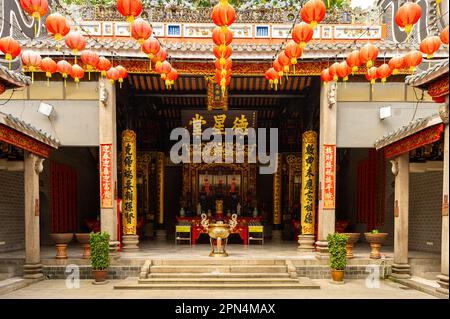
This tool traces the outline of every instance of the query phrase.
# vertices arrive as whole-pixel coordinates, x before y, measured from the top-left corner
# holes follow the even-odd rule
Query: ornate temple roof
[[[374,147],[378,150],[396,142],[432,126],[442,123],[442,120],[439,114],[435,114],[425,118],[419,118],[411,122],[407,125],[405,125],[395,131],[388,134],[379,139],[374,143]]]
[[[27,76],[24,75],[21,70],[21,66],[17,69],[13,68],[9,70],[9,67],[3,64],[7,64],[0,59],[0,81],[4,83],[7,88],[18,88],[27,86],[32,83],[31,82],[31,78]],[[21,64],[19,63],[14,63],[17,64]]]
[[[99,54],[107,56],[115,56],[125,58],[146,58],[145,54],[141,52],[139,43],[132,40],[96,39],[88,38],[86,48],[97,51]],[[187,39],[179,40],[161,40],[163,45],[169,53],[170,57],[180,59],[213,59],[212,48],[213,50],[213,43],[200,42]],[[347,41],[345,42],[311,42],[306,48],[304,52],[303,59],[320,58],[324,59],[338,57],[344,57],[348,54],[349,50],[361,48],[365,43],[361,42],[354,43]],[[232,44],[234,59],[270,60],[274,58],[274,54],[281,51],[282,44],[273,44],[269,43],[250,43]],[[63,42],[57,43],[53,38],[47,37],[28,40],[21,40],[20,43],[24,49],[32,49],[38,51],[42,54],[56,56],[70,55],[67,47]],[[400,43],[389,40],[382,40],[377,43],[377,47],[381,50],[386,52],[385,58],[389,58],[399,53],[410,51],[410,46],[406,43]],[[446,49],[442,49],[435,56],[446,56]],[[53,49],[58,45],[62,46],[59,52]]]
[[[60,141],[56,138],[52,136],[48,133],[31,125],[31,124],[25,122],[11,115],[0,112],[0,123],[9,127],[28,136],[45,144],[56,149],[60,146]]]
[[[436,63],[432,66],[428,68],[428,69],[405,78],[405,82],[410,86],[419,87],[424,86],[437,79],[444,76],[448,77],[449,69],[449,59],[447,58],[440,62]]]

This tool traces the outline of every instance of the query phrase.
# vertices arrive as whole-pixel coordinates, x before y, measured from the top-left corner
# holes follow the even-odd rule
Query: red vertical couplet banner
[[[101,203],[101,208],[113,208],[113,198],[112,175],[112,144],[100,144],[100,185],[101,191],[100,195]]]
[[[324,173],[323,202],[323,209],[335,209],[335,161],[336,149],[335,145],[324,145]]]

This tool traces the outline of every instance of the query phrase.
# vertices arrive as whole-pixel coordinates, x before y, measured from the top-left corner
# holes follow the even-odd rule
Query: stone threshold
[[[427,285],[425,283],[410,279],[403,279],[397,278],[390,276],[389,279],[390,280],[408,287],[425,293],[441,299],[449,299],[449,295],[444,294],[437,291],[435,287]]]
[[[14,277],[7,279],[0,282],[0,296],[6,294],[13,292],[13,291],[21,289],[45,279],[43,278],[45,277],[34,279],[25,279],[18,277]]]

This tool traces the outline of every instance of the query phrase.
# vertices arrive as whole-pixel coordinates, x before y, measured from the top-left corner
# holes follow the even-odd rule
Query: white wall
[[[99,133],[98,124],[98,100],[42,100],[44,102],[54,106],[54,117],[50,120],[45,116],[37,112],[41,100],[10,100],[6,105],[0,107],[0,111],[15,116],[24,121],[32,125],[49,133],[60,140],[62,146],[98,146]]]

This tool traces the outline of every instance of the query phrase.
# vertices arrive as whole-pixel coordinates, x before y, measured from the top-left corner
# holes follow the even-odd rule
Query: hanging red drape
[[[386,184],[386,163],[382,152],[378,152],[374,149],[370,149],[368,153],[368,158],[359,162],[357,168],[357,222],[367,224],[367,230],[370,231],[384,224],[386,211],[385,198]]]
[[[77,174],[75,170],[69,166],[51,161],[50,170],[51,209],[52,231],[54,233],[58,233],[73,232],[77,231]]]

